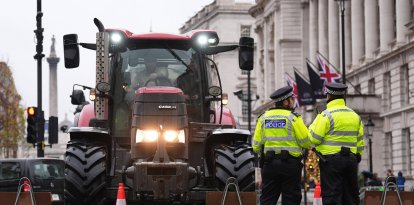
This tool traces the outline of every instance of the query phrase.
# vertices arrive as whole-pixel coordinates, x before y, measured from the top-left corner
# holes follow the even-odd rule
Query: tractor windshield
[[[125,96],[125,100],[129,101],[133,100],[134,94],[137,89],[141,87],[156,86],[163,86],[176,87],[181,89],[186,97],[187,100],[194,100],[199,97],[199,93],[201,89],[200,78],[200,70],[196,55],[193,49],[184,50],[165,48],[151,48],[147,49],[129,50],[121,54],[122,70],[122,74],[127,81],[125,85],[128,93]]]
[[[183,92],[187,105],[187,111],[191,121],[202,122],[204,113],[203,109],[202,88],[203,84],[201,79],[202,73],[202,66],[200,62],[203,62],[199,54],[191,48],[185,49],[164,48],[151,48],[129,49],[121,54],[113,56],[111,60],[113,68],[111,72],[115,72],[114,79],[112,79],[113,84],[114,108],[112,115],[115,121],[114,126],[114,132],[123,135],[119,132],[129,132],[130,116],[132,112],[130,109],[133,102],[136,90],[142,87],[155,86],[164,86],[180,88]]]

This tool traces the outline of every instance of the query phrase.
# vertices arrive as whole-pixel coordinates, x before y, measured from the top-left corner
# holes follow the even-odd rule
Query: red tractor
[[[82,87],[90,89],[90,97],[93,103],[87,104],[83,91],[74,89],[71,98],[73,104],[78,106],[75,116],[75,126],[69,129],[70,141],[67,146],[65,173],[65,204],[106,204],[115,200],[119,182],[124,182],[128,203],[158,202],[177,203],[204,203],[207,191],[222,191],[229,176],[236,178],[241,191],[254,191],[254,157],[250,143],[250,131],[237,129],[231,111],[222,106],[222,88],[216,64],[208,56],[239,48],[239,61],[241,69],[252,69],[253,61],[253,38],[241,38],[239,45],[219,46],[219,39],[216,32],[209,30],[197,30],[181,35],[176,35],[160,33],[136,34],[126,30],[105,29],[100,21],[95,19],[95,23],[98,28],[96,44],[78,43],[76,34],[64,35],[65,68],[74,68],[79,66],[79,45],[96,51],[96,88]]]

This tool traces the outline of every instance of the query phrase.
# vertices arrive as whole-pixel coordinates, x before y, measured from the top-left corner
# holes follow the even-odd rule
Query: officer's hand
[[[361,161],[361,156],[358,152],[358,154],[356,154],[357,162],[360,163]]]

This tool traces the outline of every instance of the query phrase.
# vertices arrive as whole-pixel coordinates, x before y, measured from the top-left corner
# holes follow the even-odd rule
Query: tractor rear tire
[[[106,189],[108,185],[107,178],[107,148],[105,144],[100,142],[95,142],[85,139],[73,140],[68,143],[66,152],[65,165],[65,205],[79,205],[96,204],[102,205],[107,204]]]
[[[240,191],[254,191],[255,189],[254,175],[255,171],[254,164],[254,157],[252,148],[246,144],[236,145],[238,146],[221,145],[215,149],[215,175],[218,186],[220,190],[224,190],[226,182],[229,177],[233,177],[237,180]]]

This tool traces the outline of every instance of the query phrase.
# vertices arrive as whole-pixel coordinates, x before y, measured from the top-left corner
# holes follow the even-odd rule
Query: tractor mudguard
[[[236,128],[236,123],[233,115],[230,109],[226,107],[223,107],[222,117],[221,122],[221,125],[230,125],[233,127],[231,128]],[[211,123],[215,122],[215,124],[220,124],[219,122],[220,120],[220,112],[221,108],[219,107],[218,106],[215,110],[215,121],[213,116],[210,120]]]
[[[78,120],[78,121],[74,123],[77,124],[78,127],[89,127],[89,123],[91,120],[91,119],[95,118],[94,106],[93,102],[92,104],[88,104],[83,107],[81,112],[80,112]]]
[[[104,128],[94,127],[72,127],[70,128],[69,128],[68,132],[70,135],[70,140],[79,139],[80,137],[84,138],[86,138],[84,137],[93,139],[97,141],[101,141],[109,144],[111,137],[109,134],[109,130]]]

